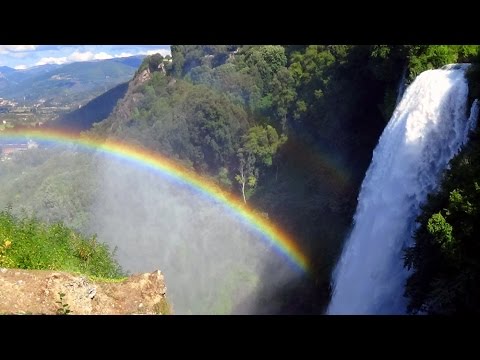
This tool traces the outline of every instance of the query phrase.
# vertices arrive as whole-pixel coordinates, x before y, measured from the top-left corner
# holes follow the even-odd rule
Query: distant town
[[[0,131],[19,125],[28,126],[41,126],[46,122],[53,119],[62,114],[77,108],[81,107],[81,105],[76,103],[67,105],[60,104],[54,101],[48,101],[45,99],[40,99],[34,102],[26,102],[20,103],[17,101],[1,98],[0,99]]]

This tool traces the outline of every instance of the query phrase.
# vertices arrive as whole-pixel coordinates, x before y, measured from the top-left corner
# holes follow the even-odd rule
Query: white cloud
[[[61,64],[73,62],[79,62],[97,60],[101,60],[113,58],[113,56],[104,52],[96,53],[96,54],[90,51],[82,52],[78,50],[67,56],[59,57],[45,57],[36,62],[35,65],[56,64]]]
[[[123,52],[114,56],[116,57],[114,58],[118,58],[127,57],[133,56],[136,54],[128,52]]]
[[[31,51],[35,50],[38,46],[39,45],[0,45],[0,54],[12,52],[20,52]]]
[[[93,53],[89,51],[84,52],[78,51],[76,51],[67,57],[67,61],[77,62],[80,61],[88,61],[93,59],[94,58],[94,54]]]
[[[42,58],[33,65],[39,66],[37,65],[54,64],[60,65],[63,64],[67,62],[67,57],[44,57]]]
[[[157,49],[155,50],[147,50],[149,51],[139,53],[139,54],[152,55],[158,53],[160,53],[162,56],[171,55],[170,49]]]
[[[20,65],[18,65],[14,67],[14,69],[19,70],[23,70],[27,68],[27,66],[22,64]]]
[[[79,51],[75,51],[75,52],[68,56],[67,59],[68,62],[76,62],[83,61],[100,60],[109,59],[115,57],[105,52],[95,53],[94,53],[90,51],[83,52]]]
[[[109,54],[104,52],[100,52],[100,53],[95,54],[93,58],[95,60],[101,60],[113,58],[115,56],[113,56]]]

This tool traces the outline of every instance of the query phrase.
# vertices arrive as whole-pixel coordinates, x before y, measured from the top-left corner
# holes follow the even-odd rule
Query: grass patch
[[[125,278],[120,267],[114,259],[113,254],[106,245],[98,242],[95,236],[86,237],[72,230],[61,223],[47,225],[32,217],[28,217],[21,219],[15,217],[8,211],[2,211],[0,215],[0,267],[27,269],[52,270],[75,272],[102,279],[117,279],[121,281]]]
[[[120,283],[128,279],[128,277],[124,276],[122,276],[114,278],[110,278],[100,277],[92,275],[90,275],[89,277],[88,275],[88,280],[92,282],[111,283]]]

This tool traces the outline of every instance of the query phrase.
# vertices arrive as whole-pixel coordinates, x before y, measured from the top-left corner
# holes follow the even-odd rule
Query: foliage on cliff
[[[34,218],[27,217],[23,218],[16,218],[8,210],[0,212],[0,267],[45,270],[61,270],[104,278],[118,278],[122,276],[121,270],[107,246],[98,242],[95,236],[88,238],[59,223],[47,225]]]

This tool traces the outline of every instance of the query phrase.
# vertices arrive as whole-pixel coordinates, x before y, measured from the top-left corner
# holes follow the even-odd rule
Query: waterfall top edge
[[[468,63],[455,63],[453,64],[447,64],[440,68],[443,70],[465,70],[472,64]]]

